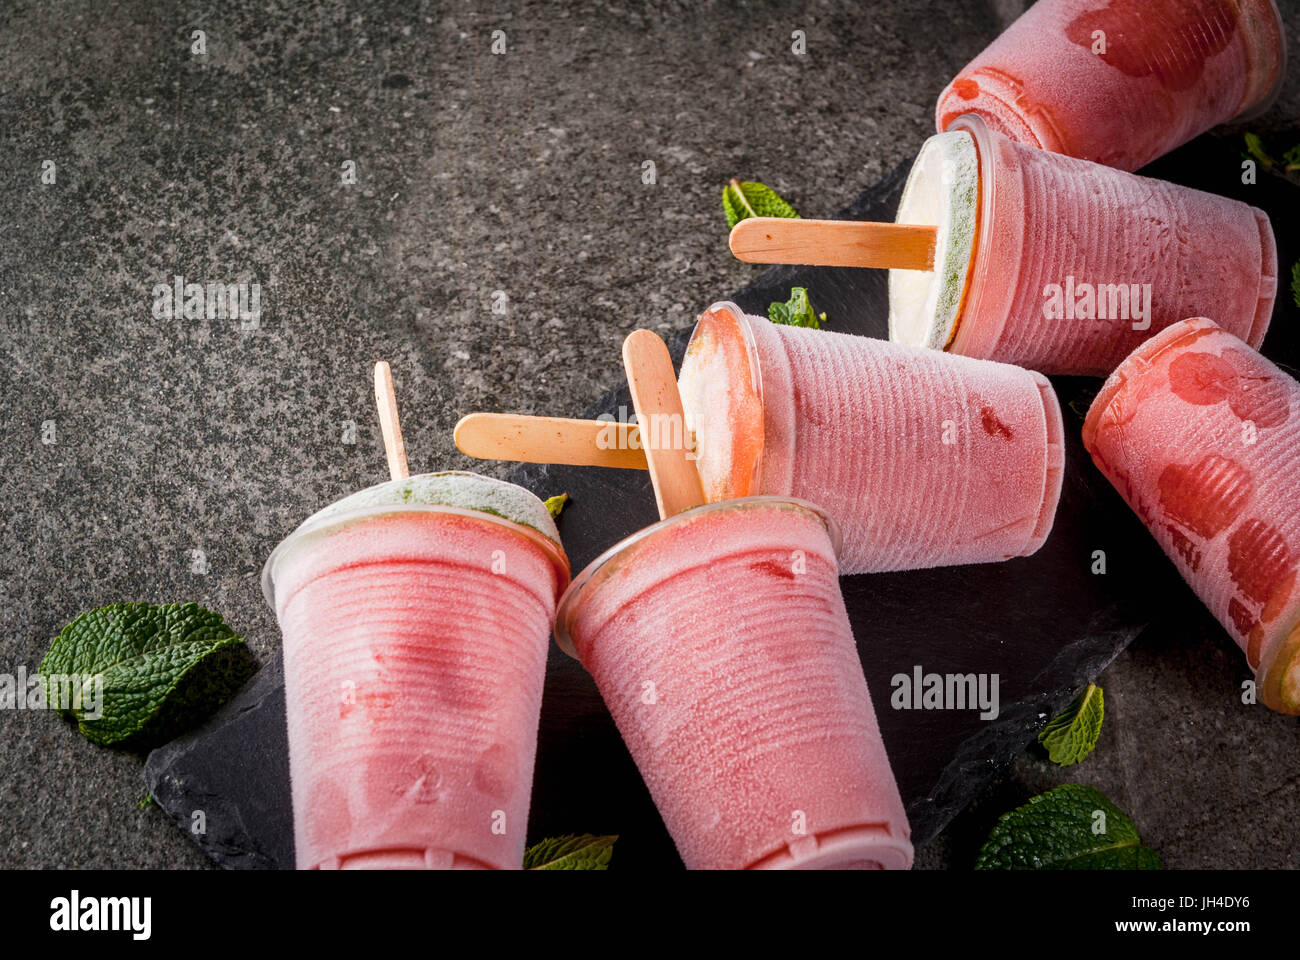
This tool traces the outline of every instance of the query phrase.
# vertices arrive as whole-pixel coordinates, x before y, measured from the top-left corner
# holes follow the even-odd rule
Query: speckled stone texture
[[[108,4],[86,1],[0,7],[0,439],[0,673],[35,669],[51,638],[79,611],[119,599],[194,599],[222,612],[264,661],[280,640],[256,579],[273,544],[317,507],[386,476],[368,374],[375,359],[392,362],[414,470],[467,468],[449,432],[460,414],[477,408],[577,414],[620,376],[618,344],[636,326],[679,332],[708,301],[755,275],[728,255],[717,192],[730,175],[764,179],[807,215],[826,215],[911,155],[932,129],[932,102],[944,83],[1015,15],[1016,1],[883,0],[854,9],[832,3],[549,4],[520,0],[501,13],[462,3],[227,2],[192,11],[143,1]],[[1128,811],[1171,866],[1296,864],[1293,803],[1296,724],[1205,698],[1207,670],[1231,677],[1229,640],[1182,648],[1175,638],[1130,649],[1103,677],[1111,715],[1097,756],[1067,775],[1027,757],[942,839],[917,852],[919,866],[969,865],[973,839],[1000,810],[1066,777],[1097,785]],[[4,710],[0,715],[0,867],[201,867],[210,863],[155,807],[140,810],[142,757],[94,747],[47,713]],[[154,319],[152,287],[181,274],[189,281],[260,282],[261,321]],[[1299,72],[1293,69],[1279,105],[1252,128],[1285,129],[1300,115]],[[1295,53],[1300,1],[1282,0]],[[807,56],[789,52],[794,29],[807,31]],[[206,55],[192,54],[193,30],[206,31]],[[491,53],[493,30],[505,31],[506,53]],[[356,184],[343,183],[344,162],[356,162]],[[55,162],[56,182],[42,184],[44,161]],[[644,162],[655,163],[655,183],[643,183]]]

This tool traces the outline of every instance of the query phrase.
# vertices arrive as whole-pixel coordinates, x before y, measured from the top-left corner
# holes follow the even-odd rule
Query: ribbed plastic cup
[[[695,434],[710,499],[757,493],[797,497],[822,505],[843,531],[842,573],[853,574],[999,561],[1036,552],[1051,532],[1060,493],[1064,460],[1064,433],[1058,400],[1045,376],[1025,369],[872,338],[781,325],[743,313],[734,303],[716,303],[701,316],[688,349],[682,380],[687,419]],[[713,476],[735,474],[723,485]]]
[[[937,129],[944,132],[961,114],[976,113],[995,131],[1034,147],[1133,171],[1218,124],[1259,114],[1273,104],[1286,74],[1285,28],[1274,0],[1039,0],[956,76],[940,95],[936,108]]]
[[[1259,701],[1283,713],[1300,714],[1300,408],[1300,383],[1209,319],[1195,318],[1173,325],[1142,346],[1117,369],[1095,399],[1085,421],[1083,439],[1095,463],[1137,513],[1194,590],[1245,653],[1256,674]]]
[[[990,131],[978,116],[957,118],[950,129],[967,131],[975,140],[980,164],[979,228],[965,298],[949,351],[1019,365],[1049,373],[1106,376],[1141,342],[1186,317],[1215,310],[1225,328],[1257,348],[1267,331],[1277,288],[1278,262],[1272,226],[1265,212],[1241,202],[1033,148]],[[1060,307],[1048,316],[1050,285],[1061,291]],[[1140,307],[1150,286],[1150,316]],[[1089,308],[1085,285],[1094,292]]]
[[[262,585],[283,632],[286,701],[297,864],[300,869],[519,869],[522,864],[547,647],[557,596],[568,583],[568,564],[560,545],[531,527],[480,510],[408,502],[318,514],[278,545],[265,566]]]
[[[881,737],[839,587],[835,525],[815,506],[786,498],[756,497],[710,504],[659,522],[614,546],[581,573],[561,600],[556,623],[556,641],[590,671],[688,869],[851,869],[908,868],[913,857],[907,820]]]

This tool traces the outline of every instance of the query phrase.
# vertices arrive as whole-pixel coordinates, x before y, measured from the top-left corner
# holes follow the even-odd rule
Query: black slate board
[[[1067,425],[1067,473],[1054,531],[1038,554],[1006,563],[843,578],[844,595],[881,725],[918,844],[933,838],[998,769],[1026,747],[1041,726],[1165,609],[1186,608],[1188,589],[1136,518],[1092,466],[1079,440],[1083,414],[1099,380],[1054,377]],[[293,866],[282,674],[278,657],[206,726],[151,753],[145,778],[157,803],[218,862],[233,869]],[[618,833],[616,869],[681,869],[675,850],[591,680],[579,665],[552,646],[548,664],[528,841],[565,833]],[[576,572],[616,540],[657,519],[647,474],[631,471],[523,466],[510,478],[544,496],[566,490],[573,497],[559,525]],[[1204,136],[1148,168],[1144,173],[1251,202],[1271,213],[1286,279],[1300,247],[1291,214],[1300,207],[1300,189],[1264,172],[1256,185],[1241,185],[1238,142]],[[804,285],[835,331],[886,337],[886,276],[882,271],[780,267],[768,270],[732,298],[750,312],[764,314],[769,301],[786,298],[791,285]],[[927,673],[998,673],[1001,711],[996,720],[982,721],[976,711],[892,710],[890,677],[920,665]],[[1290,369],[1300,363],[1298,312],[1284,280],[1264,353]],[[905,165],[863,193],[838,217],[891,221],[907,171]],[[625,386],[619,386],[585,415],[632,408]],[[1091,573],[1095,550],[1106,552],[1106,575]],[[206,832],[191,831],[194,810],[203,810]],[[689,329],[670,345],[679,362]],[[1192,621],[1207,632],[1219,629],[1207,616]]]

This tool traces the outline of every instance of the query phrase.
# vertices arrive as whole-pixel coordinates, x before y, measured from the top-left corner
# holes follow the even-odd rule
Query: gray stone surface
[[[0,673],[35,668],[52,637],[78,611],[118,599],[195,599],[223,612],[264,661],[279,641],[256,579],[272,545],[315,507],[385,476],[367,376],[374,359],[389,358],[398,382],[408,449],[415,469],[467,467],[451,445],[450,426],[468,409],[579,412],[619,375],[617,344],[636,325],[676,333],[718,290],[738,287],[754,270],[729,258],[716,198],[720,184],[734,174],[766,179],[808,216],[830,212],[911,154],[931,129],[933,100],[944,81],[995,35],[1014,4],[892,0],[852,8],[826,3],[515,4],[504,14],[461,3],[222,3],[197,12],[140,1],[108,5],[89,1],[0,8],[0,559]],[[1002,808],[1065,778],[1096,784],[1127,809],[1171,866],[1295,864],[1295,790],[1296,722],[1233,706],[1237,651],[1224,639],[1185,647],[1174,637],[1139,642],[1104,675],[1112,715],[1096,758],[1066,775],[1027,756],[938,842],[920,850],[920,865],[966,867],[971,840]],[[142,757],[93,747],[47,713],[0,712],[0,867],[203,866],[209,862],[156,808],[141,809]],[[179,273],[191,280],[260,281],[263,313],[257,330],[226,320],[154,320],[151,288]],[[1300,72],[1292,70],[1280,103],[1255,129],[1289,128],[1300,115]],[[1300,32],[1300,2],[1282,0],[1293,52]],[[808,31],[808,56],[789,54],[791,30]],[[190,54],[192,30],[206,31],[207,56]],[[510,298],[505,317],[490,312],[494,290]],[[358,183],[341,184],[343,161],[356,161]],[[508,53],[489,52],[495,29],[505,30]],[[57,164],[57,183],[41,184],[43,161]],[[642,184],[644,161],[656,163],[657,183]],[[56,443],[41,443],[44,422],[53,421]]]

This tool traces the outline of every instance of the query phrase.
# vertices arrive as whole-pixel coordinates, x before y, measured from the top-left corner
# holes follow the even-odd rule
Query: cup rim
[[[936,106],[936,114],[942,115],[941,108],[957,79],[964,77],[975,78],[980,81],[980,99],[992,100],[1006,110],[1004,114],[986,108],[982,113],[971,110],[956,113],[948,111],[952,118],[941,126],[936,123],[937,132],[948,132],[961,117],[971,115],[978,116],[991,130],[1025,145],[1049,152],[1064,153],[1059,133],[1042,113],[1028,106],[1013,103],[1003,91],[991,89],[990,82],[1005,84],[1003,76],[992,68],[985,66],[963,71],[945,87]]]
[[[1289,715],[1300,715],[1300,703],[1289,703],[1282,697],[1282,684],[1295,659],[1300,657],[1300,618],[1289,630],[1284,629],[1261,657],[1259,665],[1255,671],[1260,702],[1274,711]]]
[[[1195,315],[1169,325],[1134,348],[1105,380],[1089,407],[1082,430],[1084,449],[1092,456],[1096,436],[1098,420],[1133,376],[1150,366],[1161,354],[1177,346],[1188,338],[1199,337],[1207,333],[1227,333],[1211,318]],[[1143,364],[1142,370],[1136,369]]]
[[[763,414],[762,420],[764,432],[766,425],[766,413],[762,377],[761,362],[753,329],[750,320],[750,316],[733,301],[714,301],[703,313],[707,313],[716,310],[726,310],[737,322],[739,327],[749,363],[754,395]],[[763,455],[766,445],[766,436],[764,435],[755,462],[751,477],[745,489],[745,496],[754,496],[761,487],[763,464]],[[684,356],[689,354],[699,332],[699,318],[688,341]]]
[[[369,518],[404,513],[435,513],[469,518],[495,524],[505,528],[526,539],[541,549],[557,573],[556,598],[564,593],[571,579],[570,563],[561,546],[539,531],[510,519],[475,509],[442,504],[395,503],[364,506],[329,514],[325,517],[311,517],[301,523],[274,548],[264,564],[260,578],[263,596],[272,611],[278,613],[275,600],[275,572],[286,556],[309,538],[320,538],[343,527]]]
[[[825,525],[837,562],[842,548],[842,538],[839,525],[822,507],[801,498],[772,495],[759,495],[711,502],[658,521],[637,531],[606,549],[573,578],[561,595],[557,605],[553,631],[557,645],[569,656],[581,662],[574,646],[568,625],[568,616],[570,609],[582,593],[609,563],[625,551],[677,524],[697,518],[707,513],[736,509],[744,509],[777,504],[796,507],[816,516]]]
[[[794,844],[788,843],[746,866],[750,870],[795,869],[818,869],[824,865],[832,868],[849,860],[872,860],[887,870],[910,869],[914,860],[914,850],[910,835],[910,828],[905,817],[902,835],[893,829],[888,821],[856,824],[826,833],[812,835],[817,841],[816,849],[800,857],[794,850]]]
[[[1269,111],[1277,100],[1285,83],[1288,63],[1288,47],[1286,37],[1286,26],[1276,0],[1268,0],[1274,16],[1279,38],[1279,59],[1277,77],[1271,89],[1255,103],[1244,106],[1241,111],[1227,122],[1236,124],[1254,119]]]
[[[979,268],[991,257],[994,213],[997,194],[997,187],[993,159],[993,137],[995,133],[979,114],[973,112],[960,115],[950,123],[947,129],[967,132],[974,142],[979,170],[978,225],[970,261],[966,287],[953,330],[943,351],[988,358],[992,353],[987,350],[980,351],[978,342],[972,350],[973,325],[969,322],[972,314],[983,298],[984,293],[982,279],[990,272]],[[998,330],[984,333],[986,338],[991,334],[991,343],[1001,336],[1006,320],[1006,313],[1003,309],[997,314]],[[988,317],[982,317],[982,325],[988,327]]]

